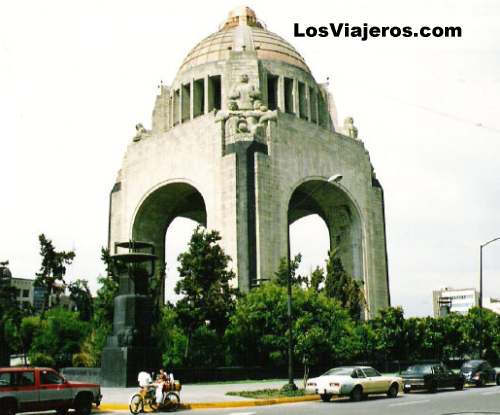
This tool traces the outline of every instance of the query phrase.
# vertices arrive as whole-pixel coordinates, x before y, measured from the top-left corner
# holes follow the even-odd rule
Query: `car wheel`
[[[392,384],[389,389],[387,393],[387,396],[390,398],[396,398],[398,394],[399,390],[399,386],[396,384]]]
[[[16,413],[16,409],[15,404],[11,403],[7,403],[5,407],[4,406],[4,410],[6,414],[7,415],[15,415]]]
[[[500,387],[500,375],[499,373],[496,377],[496,385],[499,385]]]
[[[92,402],[91,398],[87,397],[83,397],[78,399],[75,405],[75,411],[77,415],[89,415],[91,414],[92,406]]]
[[[328,394],[320,394],[320,397],[323,402],[329,402],[331,399],[332,395]]]
[[[355,402],[358,402],[362,400],[363,396],[363,392],[361,387],[360,386],[356,386],[352,391],[350,395],[350,399]]]
[[[463,390],[464,388],[464,382],[460,382],[456,384],[455,387],[456,390]]]
[[[432,381],[430,385],[428,391],[431,393],[435,393],[437,391],[438,387],[438,385],[436,381]]]

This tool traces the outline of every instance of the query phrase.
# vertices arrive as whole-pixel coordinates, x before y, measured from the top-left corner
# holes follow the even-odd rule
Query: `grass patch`
[[[193,382],[187,383],[185,384],[198,385],[203,385],[226,384],[253,384],[260,383],[279,382],[286,383],[287,379],[247,379],[243,380],[226,380],[228,381],[221,380],[215,381]]]
[[[238,396],[247,398],[258,399],[269,399],[289,397],[296,397],[305,395],[304,389],[299,389],[292,391],[284,391],[280,389],[261,389],[263,390],[247,391],[237,391],[227,392],[226,395],[231,396]]]

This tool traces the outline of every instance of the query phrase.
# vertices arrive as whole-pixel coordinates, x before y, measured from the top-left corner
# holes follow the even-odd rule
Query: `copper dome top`
[[[181,72],[199,65],[228,59],[231,51],[255,51],[258,59],[283,62],[298,67],[309,73],[310,71],[302,56],[298,53],[292,45],[279,36],[267,30],[263,24],[257,18],[253,10],[247,7],[241,7],[231,11],[227,19],[220,27],[219,31],[212,34],[197,44],[189,53],[184,60],[179,70]]]

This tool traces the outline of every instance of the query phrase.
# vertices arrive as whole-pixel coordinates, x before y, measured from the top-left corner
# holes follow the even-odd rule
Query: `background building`
[[[450,300],[449,312],[454,312],[466,315],[470,308],[474,307],[479,305],[479,294],[476,289],[472,288],[460,289],[455,289],[450,287],[446,287],[440,290],[433,291],[433,308],[435,317],[439,317],[443,316],[443,309],[440,305],[440,299],[442,303],[448,299]]]
[[[483,307],[492,311],[498,314],[500,314],[500,300],[499,298],[485,297],[483,299]]]
[[[33,306],[34,288],[34,281],[33,279],[13,277],[11,280],[11,286],[15,288],[16,292],[16,299],[19,305],[29,305]]]

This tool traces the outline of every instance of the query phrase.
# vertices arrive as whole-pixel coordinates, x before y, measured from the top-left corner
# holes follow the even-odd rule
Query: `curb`
[[[244,407],[263,406],[280,404],[313,401],[319,400],[319,395],[307,395],[309,396],[282,398],[239,401],[216,402],[196,403],[185,403],[180,405],[180,409],[189,409],[193,410],[198,409],[231,408]],[[114,403],[102,403],[97,410],[103,411],[124,410],[129,410],[128,404]]]

